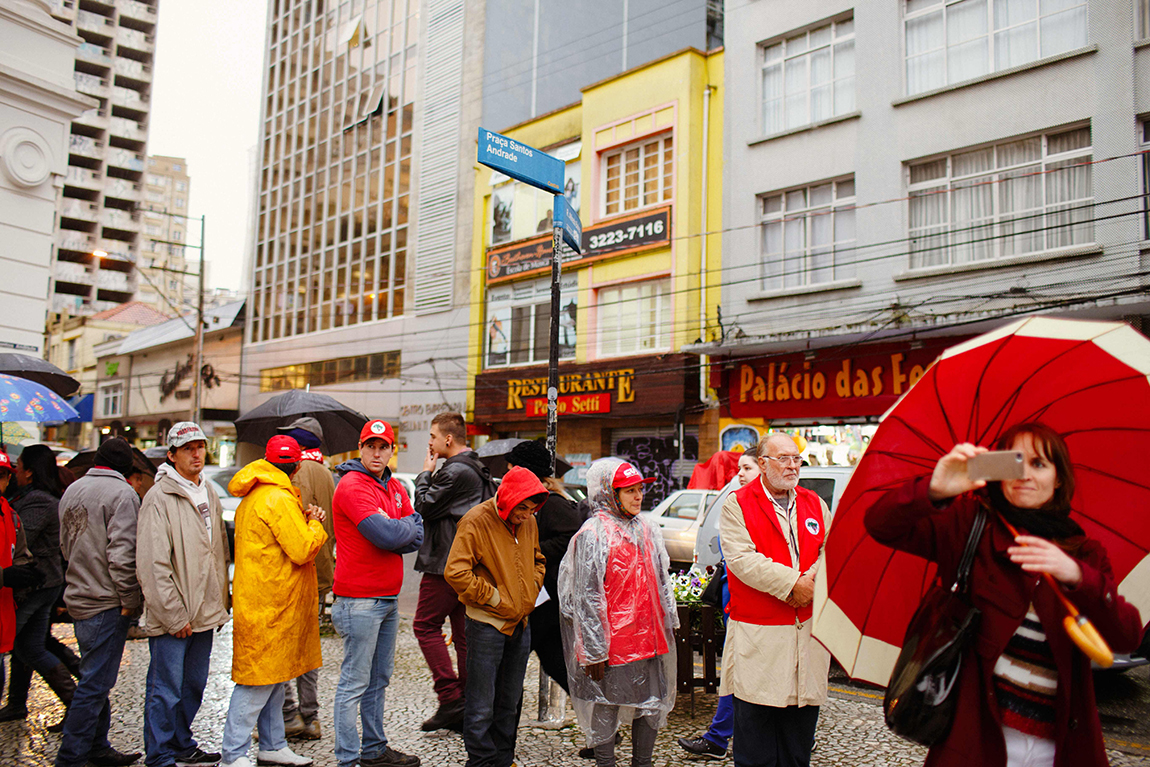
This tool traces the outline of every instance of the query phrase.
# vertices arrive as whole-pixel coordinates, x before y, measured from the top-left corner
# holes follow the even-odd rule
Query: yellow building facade
[[[721,286],[723,52],[687,49],[584,88],[580,102],[513,127],[485,125],[566,162],[564,192],[583,225],[583,253],[564,250],[560,331],[559,454],[578,467],[604,455],[629,456],[645,474],[658,478],[650,495],[658,498],[684,485],[697,458],[707,459],[717,448],[718,415],[696,356],[680,352],[684,346],[720,335],[717,313]],[[550,319],[550,267],[553,196],[476,164],[469,370],[475,381],[468,403],[476,429],[493,437],[538,437],[546,431],[546,385]]]

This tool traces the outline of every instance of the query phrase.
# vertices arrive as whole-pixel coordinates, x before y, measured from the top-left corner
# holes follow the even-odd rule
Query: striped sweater
[[[1022,623],[1011,638],[994,667],[994,686],[1003,724],[1030,735],[1050,739],[1054,738],[1055,698],[1058,685],[1058,676],[1053,656],[1040,621],[1032,605]]]

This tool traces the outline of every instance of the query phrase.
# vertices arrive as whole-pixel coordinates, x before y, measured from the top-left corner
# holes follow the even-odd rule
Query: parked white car
[[[684,489],[673,492],[649,512],[653,520],[660,526],[672,569],[688,569],[693,560],[696,537],[699,526],[705,512],[711,502],[720,492],[715,490]]]

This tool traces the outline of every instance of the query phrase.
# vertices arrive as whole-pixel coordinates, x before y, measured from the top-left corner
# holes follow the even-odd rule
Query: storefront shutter
[[[649,486],[642,506],[646,510],[651,508],[675,490],[685,487],[698,460],[698,431],[696,427],[684,427],[683,460],[679,460],[678,427],[664,426],[616,429],[611,430],[612,455],[631,461],[645,477],[655,477],[657,481]]]

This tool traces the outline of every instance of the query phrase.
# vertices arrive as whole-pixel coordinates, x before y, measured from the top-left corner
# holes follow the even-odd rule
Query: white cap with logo
[[[167,442],[169,449],[174,449],[194,441],[207,441],[207,437],[198,424],[189,421],[175,423],[169,431]]]

